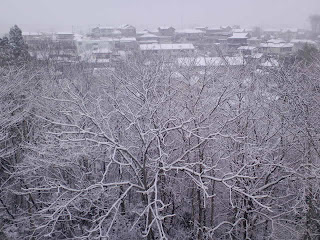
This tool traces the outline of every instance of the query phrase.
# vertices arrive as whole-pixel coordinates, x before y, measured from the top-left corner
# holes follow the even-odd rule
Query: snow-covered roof
[[[112,31],[113,36],[114,35],[118,35],[121,34],[121,31],[117,30],[116,30]]]
[[[257,48],[253,46],[252,46],[242,46],[237,49],[239,50],[253,50]]]
[[[135,29],[132,25],[126,24],[122,25],[118,28],[123,29]]]
[[[219,27],[210,27],[206,29],[209,31],[218,31],[225,30],[223,28]]]
[[[41,36],[42,34],[43,33],[33,32],[22,32],[22,36]]]
[[[259,59],[263,57],[263,53],[255,53],[250,56],[250,57],[255,59]]]
[[[242,33],[247,31],[244,29],[232,29],[232,32],[235,33]]]
[[[228,38],[231,39],[245,39],[249,37],[249,34],[245,32],[243,34],[242,32],[240,33],[236,32],[238,33],[232,33],[234,34],[230,37]]]
[[[261,42],[260,47],[267,48],[289,48],[295,46],[291,43],[262,43]]]
[[[159,42],[156,40],[140,40],[139,43],[142,44],[156,44]]]
[[[141,30],[143,31],[137,31],[136,34],[138,35],[142,35],[150,33],[146,30]]]
[[[209,27],[203,26],[198,26],[196,27],[195,28],[195,29],[202,30],[202,29],[205,30]]]
[[[120,38],[119,41],[122,42],[136,42],[136,38],[134,37],[122,37],[124,38]]]
[[[176,30],[176,33],[187,34],[199,34],[204,33],[204,31],[197,29],[184,29],[180,30]]]
[[[115,27],[111,26],[97,26],[99,27],[95,27],[101,30],[110,30],[117,29]]]
[[[193,44],[185,43],[187,44],[142,44],[140,45],[140,49],[144,51],[153,50],[191,50],[195,49]]]
[[[253,41],[262,40],[257,37],[250,37],[252,38],[249,38],[247,39]]]
[[[273,43],[276,44],[283,43],[287,42],[282,39],[278,38],[276,39],[271,39],[266,42],[269,43]]]
[[[91,43],[101,43],[108,42],[112,42],[116,39],[105,37],[97,39],[87,38],[88,37],[83,37],[81,38],[76,38],[74,39],[78,42]]]
[[[275,59],[269,59],[265,62],[260,64],[261,66],[266,67],[277,67],[279,66],[279,62]]]
[[[272,28],[268,28],[263,30],[265,32],[281,32],[281,29]]]
[[[165,26],[161,26],[157,29],[163,30],[174,29],[173,27]]]
[[[71,32],[57,32],[56,35],[75,35]]]
[[[143,34],[143,35],[139,37],[144,38],[158,38],[158,36],[154,34],[149,33],[145,33],[147,34]]]

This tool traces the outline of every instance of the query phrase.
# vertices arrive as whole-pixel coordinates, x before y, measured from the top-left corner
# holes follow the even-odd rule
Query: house
[[[252,38],[248,38],[247,41],[248,45],[251,46],[259,46],[261,44],[262,40],[256,37],[250,37]]]
[[[230,27],[224,28],[218,27],[220,28],[207,28],[205,33],[204,40],[205,42],[216,43],[225,43],[227,40],[232,34],[231,29]]]
[[[74,39],[74,34],[70,32],[57,32],[55,35],[57,41],[73,41]]]
[[[121,32],[120,30],[114,27],[107,26],[105,27],[96,27],[91,30],[91,35],[96,38],[105,37],[120,37],[122,33]]]
[[[265,61],[259,64],[259,67],[263,69],[274,68],[276,68],[280,66],[279,62],[277,62],[279,61],[273,58],[267,58]]]
[[[125,37],[115,40],[115,48],[118,50],[123,50],[125,51],[130,50],[134,50],[138,48],[138,44],[136,38],[134,37]]]
[[[261,43],[260,46],[260,51],[265,54],[270,55],[281,55],[288,54],[292,53],[294,44],[292,43],[287,43],[280,40],[271,40],[273,41],[269,41],[266,43]]]
[[[163,55],[174,56],[188,54],[193,54],[195,50],[194,45],[189,43],[187,44],[141,44],[140,47],[141,52],[147,54],[154,54]]]
[[[271,43],[275,44],[286,43],[286,41],[280,38],[273,38],[275,39],[271,39],[267,41],[267,43]]]
[[[164,36],[173,36],[175,33],[175,28],[171,27],[159,27],[158,29],[159,35]]]
[[[146,34],[141,35],[137,38],[140,44],[145,44],[158,43],[159,41],[159,36],[149,33],[144,33]]]
[[[200,30],[204,32],[206,32],[207,27],[199,26],[200,27],[195,27],[196,30]]]
[[[50,55],[52,59],[55,58],[62,61],[67,61],[67,59],[71,61],[74,61],[74,59],[78,58],[77,48],[76,45],[75,36],[73,33],[69,32],[56,32],[53,37],[53,41],[50,47],[51,49]]]
[[[176,40],[188,41],[192,42],[193,41],[197,41],[203,38],[205,33],[204,31],[196,29],[185,29],[181,30],[177,30],[175,36]]]
[[[99,49],[92,51],[90,56],[86,59],[89,64],[96,68],[105,68],[106,66],[110,66],[113,62],[118,61],[119,56],[120,55],[116,52],[111,51],[109,48],[105,48],[103,49]]]
[[[104,48],[102,49],[97,49],[92,51],[92,56],[93,54],[94,59],[98,60],[105,59],[110,59],[111,55],[112,55],[112,51],[108,48]]]
[[[76,44],[78,52],[81,56],[82,53],[90,52],[94,50],[102,49],[106,49],[107,48],[111,50],[115,48],[115,46],[114,39],[110,38],[103,38],[95,39],[84,37],[82,38],[76,39]]]
[[[43,35],[42,33],[32,32],[24,32],[23,31],[22,36],[25,42],[28,46],[29,49],[36,49],[41,43],[44,39]]]
[[[125,25],[123,25],[118,28],[118,29],[121,33],[123,36],[128,37],[136,37],[136,28],[131,25],[127,24]]]
[[[235,50],[239,48],[241,46],[247,46],[248,44],[247,39],[250,38],[250,34],[245,32],[244,33],[240,32],[242,33],[233,33],[233,35],[229,37],[228,36],[227,42],[229,50]]]
[[[34,41],[38,41],[42,39],[43,35],[42,33],[34,32],[23,32],[22,35],[23,38],[26,43],[32,42],[31,43]]]
[[[146,34],[150,33],[149,32],[148,30],[143,30],[141,31],[137,31],[136,34],[137,39],[143,35]]]
[[[238,48],[238,50],[241,56],[254,56],[257,52],[258,54],[258,48],[253,46],[242,46]]]

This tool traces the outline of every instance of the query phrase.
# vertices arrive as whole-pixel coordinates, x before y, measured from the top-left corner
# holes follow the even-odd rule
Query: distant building
[[[115,48],[118,50],[128,51],[129,50],[136,50],[138,48],[138,44],[136,38],[134,37],[125,37],[115,40]]]
[[[115,44],[114,39],[110,38],[105,38],[95,39],[89,38],[83,37],[85,38],[80,38],[76,40],[76,44],[78,52],[79,55],[84,56],[88,54],[91,54],[93,50],[94,51],[100,49],[109,49],[109,51],[113,51],[111,50],[115,49]]]
[[[118,30],[120,31],[123,36],[128,37],[136,37],[136,28],[131,25],[127,24],[125,25],[120,26]]]
[[[42,33],[34,32],[23,32],[22,34],[23,38],[26,43],[32,43],[33,41],[37,41],[36,42],[42,39],[43,35]]]
[[[57,32],[55,35],[57,41],[73,41],[74,39],[74,34],[71,32]]]
[[[230,51],[234,51],[240,47],[243,46],[247,46],[248,44],[247,40],[248,40],[249,37],[250,39],[250,35],[251,34],[243,32],[245,33],[233,33],[233,35],[229,37],[228,37],[227,41],[228,47]]]
[[[137,38],[140,44],[147,44],[158,43],[159,41],[159,36],[149,33],[145,33],[145,34],[138,36]]]
[[[238,48],[238,50],[240,54],[240,55],[245,56],[252,56],[258,53],[258,48],[253,46],[242,46]]]
[[[171,27],[159,27],[158,29],[159,35],[164,36],[173,36],[175,33],[175,28]]]
[[[248,38],[247,41],[248,45],[251,46],[259,46],[261,44],[262,40],[256,37],[250,37],[252,38]]]
[[[203,30],[195,29],[184,29],[182,30],[178,30],[175,32],[175,36],[176,40],[180,40],[189,41],[189,42],[201,40],[204,36],[205,32]]]
[[[103,37],[120,37],[122,33],[121,32],[120,30],[114,27],[110,27],[106,26],[108,27],[96,27],[91,30],[91,33],[92,37],[98,38]]]
[[[201,26],[203,27],[200,26],[199,27],[195,27],[195,29],[200,30],[204,32],[206,32],[206,29],[209,27],[205,27]]]
[[[231,27],[220,27],[218,28],[207,28],[205,34],[204,39],[205,37],[204,41],[210,43],[208,42],[215,43],[226,43],[227,39],[232,35],[231,29],[232,31]]]
[[[270,55],[281,55],[288,54],[292,53],[294,44],[280,41],[268,41],[270,42],[260,44],[260,51],[265,54]]]

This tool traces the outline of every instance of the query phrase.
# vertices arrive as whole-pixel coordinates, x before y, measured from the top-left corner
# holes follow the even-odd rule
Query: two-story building
[[[131,25],[127,24],[121,26],[117,29],[121,32],[122,36],[127,37],[136,37],[136,28]]]
[[[195,29],[184,29],[182,30],[177,30],[175,33],[175,39],[178,41],[187,42],[191,42],[198,41],[202,39],[203,39],[205,32],[201,30]]]
[[[245,32],[240,32],[242,33],[233,33],[233,35],[229,37],[228,37],[227,41],[229,52],[235,52],[239,47],[243,46],[247,46],[248,44],[247,40],[250,38],[250,34]]]
[[[175,32],[175,28],[171,27],[161,26],[163,27],[159,27],[158,30],[160,36],[172,36],[170,37],[174,36]]]
[[[265,43],[261,43],[260,46],[260,52],[265,54],[268,55],[283,55],[292,53],[294,44],[292,43],[288,43],[281,39],[271,39]]]
[[[158,43],[159,41],[159,36],[158,36],[154,34],[148,33],[144,33],[144,34],[137,37],[137,41],[138,40],[140,44],[147,44]]]

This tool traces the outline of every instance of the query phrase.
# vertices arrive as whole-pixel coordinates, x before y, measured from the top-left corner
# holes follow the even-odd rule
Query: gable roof
[[[236,33],[232,33],[234,34],[230,37],[228,38],[231,39],[245,39],[249,38],[249,33],[247,33],[243,32],[245,33],[241,32],[242,33],[237,32]]]
[[[162,30],[167,30],[171,29],[175,30],[175,28],[166,26],[161,26],[157,29]]]
[[[184,29],[180,30],[177,30],[176,33],[185,34],[199,34],[204,33],[204,31],[197,29]]]

